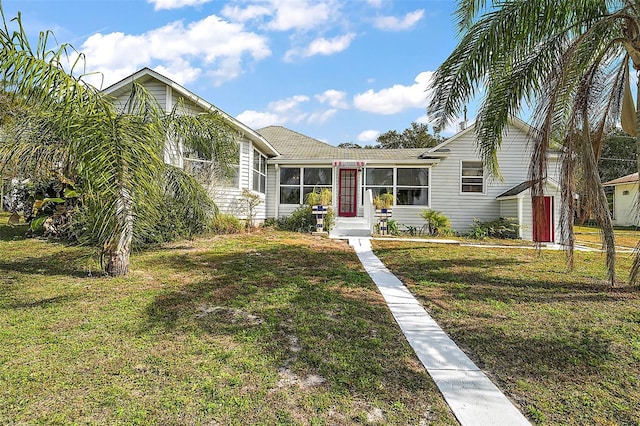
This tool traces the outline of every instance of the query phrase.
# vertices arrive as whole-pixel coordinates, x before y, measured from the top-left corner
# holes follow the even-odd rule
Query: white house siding
[[[484,221],[496,219],[501,215],[500,206],[496,199],[498,195],[522,182],[527,179],[530,156],[527,146],[527,137],[525,133],[513,126],[509,126],[507,134],[503,139],[502,147],[498,153],[498,162],[503,180],[488,177],[485,172],[485,194],[462,193],[460,175],[461,161],[481,160],[476,151],[476,141],[473,129],[469,129],[455,140],[445,146],[452,152],[438,164],[432,167],[431,190],[431,209],[440,211],[450,219],[452,228],[458,232],[465,232],[469,230],[474,218]]]
[[[512,199],[505,200],[500,202],[500,217],[507,218],[518,219],[518,198],[510,198]]]
[[[277,182],[278,178],[278,171],[275,165],[271,164],[267,164],[267,182],[266,184],[268,196],[266,199],[265,210],[265,214],[267,218],[273,218],[278,217],[278,210],[277,205],[279,201],[279,191]]]
[[[631,183],[616,185],[614,195],[614,224],[617,226],[640,226],[640,221],[636,209],[638,201],[638,182],[633,182]],[[625,191],[629,192],[625,195],[624,195]]]

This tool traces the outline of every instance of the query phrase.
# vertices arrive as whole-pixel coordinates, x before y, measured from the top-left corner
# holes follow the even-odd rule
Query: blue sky
[[[373,144],[377,135],[390,130],[403,130],[413,121],[426,122],[427,86],[432,73],[455,47],[457,41],[453,13],[455,2],[450,0],[135,0],[2,0],[5,15],[9,18],[21,11],[24,25],[34,41],[39,31],[51,29],[59,43],[69,43],[86,55],[86,70],[102,72],[105,87],[143,67],[149,67],[171,78],[255,129],[269,125],[281,125],[335,145],[342,142]],[[96,74],[89,81],[99,86],[101,81]],[[443,133],[451,134],[455,124]],[[475,109],[470,105],[470,120]]]

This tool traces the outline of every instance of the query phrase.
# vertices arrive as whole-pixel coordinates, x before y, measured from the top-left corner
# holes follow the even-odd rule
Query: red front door
[[[356,216],[357,208],[357,169],[339,169],[339,176],[338,215],[342,217],[352,217]]]
[[[554,242],[553,209],[553,197],[546,197],[538,196],[532,198],[533,220],[533,240],[536,242]]]

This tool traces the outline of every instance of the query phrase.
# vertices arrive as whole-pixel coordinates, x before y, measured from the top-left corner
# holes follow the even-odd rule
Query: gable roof
[[[435,147],[431,148],[426,152],[431,153],[435,153],[442,149],[451,143],[457,140],[468,133],[475,130],[476,123],[474,122],[448,139],[444,141]],[[509,124],[516,128],[528,135],[532,133],[534,130],[531,126],[522,120],[516,117],[510,117]]]
[[[603,183],[603,186],[613,186],[617,185],[637,182],[639,181],[639,177],[638,172],[637,172]]]
[[[273,145],[280,155],[272,159],[272,162],[280,163],[309,162],[315,161],[350,160],[386,162],[397,162],[433,164],[439,162],[438,158],[432,157],[444,157],[443,152],[426,159],[421,155],[425,153],[425,148],[395,149],[379,149],[339,148],[316,139],[304,135],[297,132],[281,126],[268,126],[257,131]]]
[[[222,110],[165,76],[149,68],[145,67],[105,89],[101,92],[113,96],[117,96],[127,89],[135,81],[145,82],[154,79],[170,87],[181,96],[191,101],[206,111],[214,111],[218,113],[234,128],[239,131],[260,148],[261,151],[268,156],[275,156],[279,154],[275,148],[261,135],[246,125]]]

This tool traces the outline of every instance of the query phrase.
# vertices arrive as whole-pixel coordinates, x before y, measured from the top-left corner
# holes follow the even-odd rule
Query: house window
[[[280,204],[300,204],[300,199],[301,195],[300,188],[301,181],[300,168],[280,168]]]
[[[257,192],[264,193],[266,192],[266,156],[263,155],[256,150],[253,150],[253,190]]]
[[[461,192],[466,193],[484,193],[484,178],[483,165],[482,161],[461,161]]]
[[[370,189],[374,198],[377,196],[384,193],[389,193],[393,194],[393,187],[394,183],[393,168],[367,168],[365,171],[365,183],[363,189],[365,192]],[[363,195],[362,199],[364,199]]]
[[[425,206],[429,204],[429,168],[397,168],[397,175],[396,193],[395,197],[397,205],[423,205]]]
[[[332,186],[332,168],[303,168],[303,197],[302,202],[306,201],[307,194],[314,191],[320,191],[324,189],[328,189],[331,190]]]
[[[216,161],[209,160],[205,159],[205,156],[197,151],[188,150],[183,153],[183,168],[185,172],[193,177],[200,183],[208,185],[214,183],[226,187],[238,188],[239,184],[239,155],[235,160],[235,164],[229,164],[223,165]]]
[[[385,193],[390,193],[394,195],[396,205],[420,205],[425,206],[429,205],[429,168],[367,168],[365,171],[365,183],[363,186],[363,191],[372,190],[373,197]]]
[[[331,190],[332,186],[332,168],[316,168],[311,167],[307,168],[280,168],[280,204],[304,204],[307,194],[315,190],[319,191],[326,188]]]

